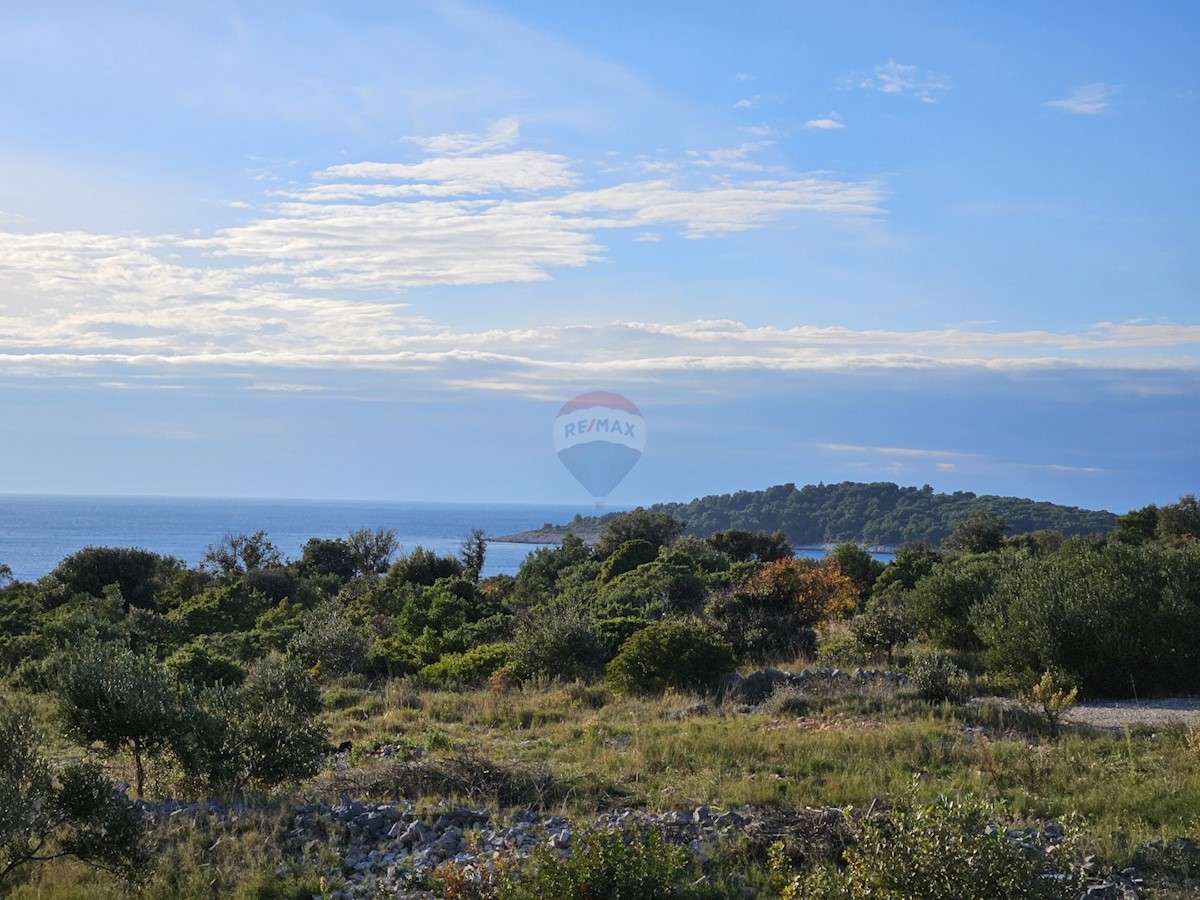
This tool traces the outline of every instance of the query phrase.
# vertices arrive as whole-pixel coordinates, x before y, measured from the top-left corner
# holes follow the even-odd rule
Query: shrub
[[[881,592],[873,596],[867,611],[851,620],[849,631],[861,658],[874,659],[890,656],[898,645],[906,644],[913,636],[912,626],[905,606],[898,596],[899,592],[893,589]]]
[[[978,802],[942,798],[930,804],[892,810],[886,817],[864,820],[857,830],[855,846],[846,852],[846,869],[822,867],[794,878],[783,890],[783,900],[827,900],[871,897],[883,900],[907,900],[920,897],[924,900],[1005,900],[1016,897],[1034,900],[1065,900],[1079,896],[1079,880],[1071,874],[1067,859],[1040,852],[1031,853],[1006,839],[1004,829],[996,824],[1003,812]],[[1065,857],[1065,847],[1058,854]]]
[[[1060,673],[1087,694],[1114,697],[1160,692],[1192,692],[1200,688],[1200,544],[1169,549],[1152,544],[1133,546],[1113,541],[1102,548],[1072,538],[1055,554],[1026,560],[1003,571],[990,598],[975,609],[972,620],[986,647],[987,668],[1033,682],[1046,670]]]
[[[1040,716],[1052,733],[1056,733],[1062,719],[1074,706],[1078,692],[1077,688],[1067,683],[1062,677],[1047,670],[1038,683],[1022,696],[1023,703]]]
[[[164,661],[164,666],[179,682],[195,686],[222,684],[239,685],[245,679],[245,669],[227,656],[212,652],[201,644],[191,643],[179,649]]]
[[[601,581],[608,582],[620,575],[633,570],[639,566],[654,561],[658,555],[658,548],[646,540],[637,539],[624,542],[602,565],[601,572]]]
[[[419,673],[420,677],[435,684],[449,687],[478,686],[489,679],[495,672],[508,665],[513,646],[508,643],[491,643],[482,645],[460,653],[450,653],[441,657],[437,662],[424,667]]]
[[[940,654],[929,654],[916,658],[912,664],[909,674],[912,685],[921,699],[933,703],[949,702],[960,703],[966,699],[968,691],[966,673],[949,658]]]
[[[994,554],[953,558],[940,562],[931,573],[919,581],[906,599],[906,608],[913,624],[940,646],[950,649],[969,651],[980,649],[979,640],[971,621],[971,610],[991,594],[1000,570]]]
[[[130,879],[143,875],[150,862],[140,810],[104,778],[98,765],[74,762],[57,773],[43,755],[40,747],[41,737],[32,724],[29,710],[15,710],[0,702],[0,885],[34,861],[70,856]]]
[[[581,607],[571,604],[530,609],[520,617],[513,636],[510,663],[515,674],[522,678],[560,679],[569,681],[594,677],[601,669],[606,653],[603,639]]]
[[[651,623],[647,620],[639,617],[629,616],[621,616],[602,619],[594,622],[595,627],[605,644],[608,651],[607,658],[611,659],[625,642],[636,633]]]
[[[860,591],[854,581],[844,574],[832,559],[820,562],[787,558],[756,566],[735,590],[714,595],[707,605],[706,612],[715,622],[723,637],[732,644],[739,658],[763,662],[784,658],[794,658],[813,649],[815,627],[828,620],[841,619],[853,609]]]
[[[349,620],[340,606],[333,601],[320,606],[305,617],[301,628],[290,644],[291,650],[308,668],[320,664],[321,672],[327,674],[342,674],[355,671],[362,667],[367,648],[367,641],[362,632]]]
[[[705,583],[686,558],[679,557],[670,559],[659,559],[618,575],[600,587],[593,607],[598,616],[611,617],[637,616],[652,618],[695,612],[702,604],[706,594]]]
[[[685,851],[668,843],[658,830],[639,831],[627,829],[606,832],[597,830],[586,831],[571,838],[572,853],[564,855],[552,847],[543,847],[513,870],[502,872],[493,888],[496,900],[578,900],[582,898],[635,898],[649,900],[697,897],[711,895],[702,887],[693,886],[697,874]],[[444,871],[439,877],[448,885],[453,871]]]
[[[328,751],[327,731],[320,717],[321,704],[317,684],[293,660],[271,656],[251,668],[240,688],[221,685],[200,689],[189,696],[189,710],[172,742],[172,747],[187,782],[198,791],[233,795],[249,787],[266,788],[314,774],[323,755]]]
[[[668,687],[712,690],[733,665],[732,649],[700,625],[673,621],[665,621],[652,624],[634,634],[621,648],[606,670],[606,682],[617,693],[649,693],[660,692]]]

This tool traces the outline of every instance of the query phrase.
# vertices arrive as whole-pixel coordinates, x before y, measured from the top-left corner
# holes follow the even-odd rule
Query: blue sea
[[[474,527],[493,537],[568,522],[578,513],[587,516],[598,513],[593,503],[572,505],[495,504],[92,496],[0,494],[0,562],[11,567],[15,579],[31,582],[49,573],[63,558],[87,546],[137,547],[178,558],[193,567],[202,561],[208,547],[229,534],[251,534],[261,530],[286,557],[297,558],[307,539],[344,537],[360,528],[392,528],[404,553],[420,546],[442,554],[457,554]],[[513,574],[536,545],[490,542],[482,575]],[[824,548],[796,548],[798,556],[824,556]],[[873,553],[878,560],[891,560],[891,553]]]
[[[51,571],[61,559],[89,545],[138,547],[178,558],[192,566],[201,562],[209,545],[218,543],[225,534],[251,534],[261,530],[286,557],[297,558],[304,543],[311,537],[337,538],[363,527],[394,529],[404,553],[419,545],[442,554],[457,554],[464,539],[476,528],[497,536],[570,521],[576,514],[593,515],[597,511],[594,504],[564,505],[491,504],[89,496],[0,494],[0,562],[11,567],[15,579],[33,581]],[[483,575],[514,573],[535,545],[490,542]]]

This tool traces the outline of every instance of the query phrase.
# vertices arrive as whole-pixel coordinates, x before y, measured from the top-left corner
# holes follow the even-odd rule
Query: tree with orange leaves
[[[773,608],[795,620],[802,627],[811,628],[826,620],[845,617],[853,611],[858,595],[858,588],[854,580],[844,573],[831,556],[819,561],[807,559],[787,558],[764,564],[756,569],[743,584],[739,591],[758,603]]]
[[[757,661],[793,658],[803,652],[812,652],[815,641],[814,628],[823,621],[848,615],[854,608],[859,592],[857,584],[841,570],[831,557],[822,561],[788,558],[761,564],[734,590],[714,596],[705,610],[725,640],[731,644],[740,658]]]

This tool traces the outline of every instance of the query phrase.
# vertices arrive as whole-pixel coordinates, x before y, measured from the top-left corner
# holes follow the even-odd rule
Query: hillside
[[[1109,532],[1115,525],[1116,515],[1106,511],[1095,511],[1020,498],[976,494],[969,492],[937,493],[930,487],[901,487],[889,482],[863,483],[845,482],[797,487],[791,483],[761,490],[707,496],[684,503],[656,504],[649,509],[665,512],[685,523],[687,534],[704,535],[729,528],[773,532],[782,529],[795,546],[811,546],[850,540],[881,548],[917,541],[939,544],[957,524],[979,509],[1005,516],[1009,535],[1051,528],[1069,535]],[[498,539],[552,541],[568,531],[583,535],[597,534],[614,514],[597,517],[577,516],[568,524]]]

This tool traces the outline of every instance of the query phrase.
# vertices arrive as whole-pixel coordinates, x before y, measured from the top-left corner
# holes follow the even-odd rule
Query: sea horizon
[[[297,558],[307,539],[344,537],[358,528],[393,528],[403,554],[419,546],[444,554],[456,553],[475,527],[491,537],[569,521],[576,514],[592,515],[598,512],[593,501],[554,504],[410,500],[342,500],[323,498],[289,498],[47,493],[0,493],[0,563],[9,565],[16,580],[33,581],[49,573],[63,558],[87,546],[137,547],[181,559],[187,566],[199,565],[208,547],[229,534],[253,534],[261,529],[286,558]],[[483,575],[513,574],[536,545],[490,542]],[[627,507],[611,506],[598,511],[624,511]]]

